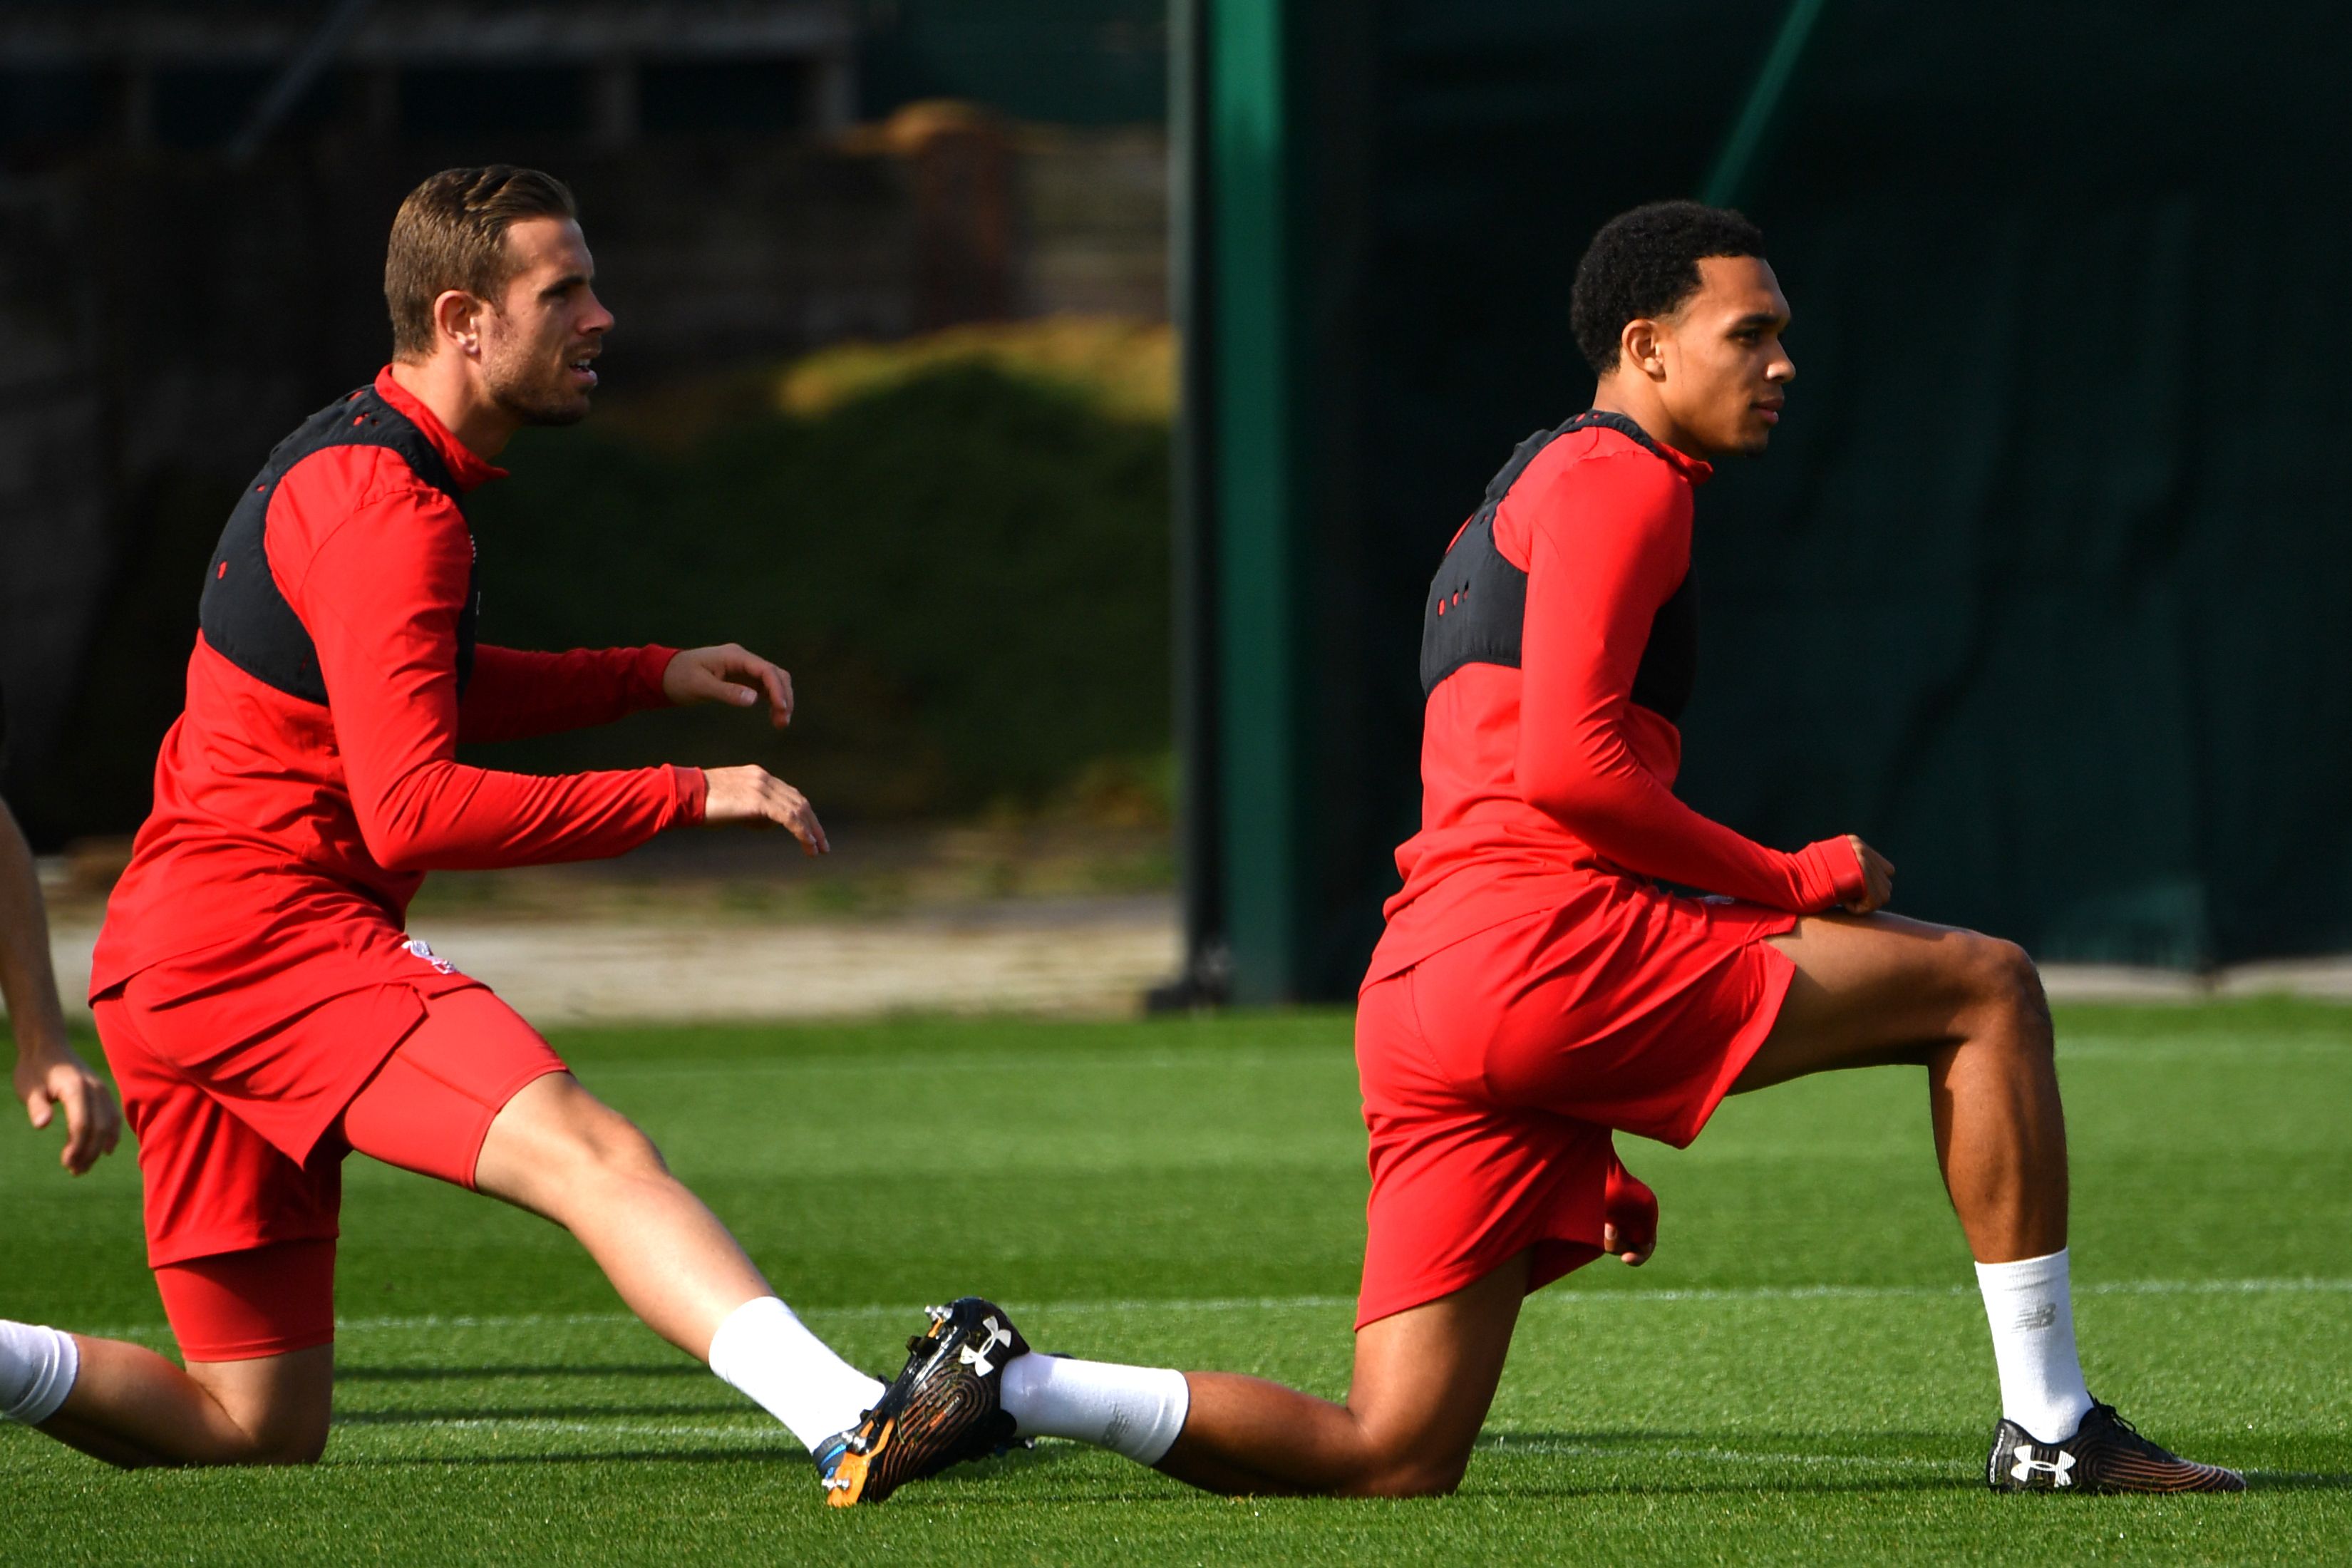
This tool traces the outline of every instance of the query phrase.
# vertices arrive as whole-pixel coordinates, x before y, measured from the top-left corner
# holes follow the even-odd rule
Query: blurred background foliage
[[[952,329],[888,345],[845,344],[792,363],[677,384],[633,403],[615,398],[580,427],[525,432],[500,459],[513,475],[468,500],[483,570],[483,640],[526,647],[739,641],[792,669],[799,714],[783,737],[740,713],[707,709],[651,714],[597,731],[467,750],[481,764],[543,772],[673,761],[699,765],[757,762],[805,789],[828,821],[887,820],[994,811],[1070,813],[1111,823],[1164,822],[1170,795],[1169,440],[1172,348],[1166,327],[1108,318]],[[199,577],[236,488],[187,479],[154,500],[155,539],[119,600],[92,674],[93,689],[131,693],[125,708],[79,713],[58,778],[123,781],[138,801],[84,796],[39,803],[52,818],[107,826],[140,816],[155,741],[177,712]]]
[[[794,726],[772,742],[736,714],[710,710],[657,716],[653,723],[479,749],[481,762],[535,772],[622,764],[655,755],[698,764],[762,762],[839,818],[904,818],[1008,805],[1163,816],[1169,712],[1169,336],[1166,329],[1115,321],[966,327],[892,345],[846,345],[758,376],[740,375],[567,430],[526,432],[506,457],[514,479],[483,489],[469,506],[482,557],[485,638],[536,647],[738,640],[791,668],[799,699]]]

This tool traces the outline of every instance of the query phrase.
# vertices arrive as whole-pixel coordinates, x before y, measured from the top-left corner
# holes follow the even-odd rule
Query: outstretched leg
[[[883,1385],[844,1363],[793,1316],[712,1213],[670,1173],[646,1135],[583,1089],[522,1020],[483,989],[444,994],[343,1111],[341,1132],[352,1149],[395,1165],[494,1194],[572,1229],[646,1323],[772,1413],[813,1449],[856,1423]],[[307,1463],[320,1456],[330,1426],[332,1375],[332,1241],[287,1242],[160,1268],[166,1309],[189,1362],[184,1370],[142,1347],[0,1322],[0,1415],[16,1415],[59,1439],[117,1465]],[[216,1157],[225,1146],[294,1173],[293,1163],[209,1103],[198,1107]]]
[[[719,1219],[669,1170],[646,1135],[580,1086],[522,1020],[485,990],[436,998],[433,1013],[346,1110],[342,1128],[353,1148],[378,1159],[472,1187],[558,1223],[578,1237],[628,1307],[655,1331],[773,1414],[813,1450],[856,1422],[881,1393],[881,1384],[841,1361],[785,1306]],[[442,1132],[451,1121],[478,1110],[478,1131],[454,1142]],[[484,1059],[509,1064],[485,1073]],[[470,1080],[487,1092],[460,1090]]]

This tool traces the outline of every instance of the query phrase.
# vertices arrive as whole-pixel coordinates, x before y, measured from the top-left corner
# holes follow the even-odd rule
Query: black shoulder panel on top
[[[1448,676],[1468,664],[1486,663],[1517,668],[1521,663],[1528,575],[1501,554],[1493,539],[1493,521],[1511,488],[1545,448],[1560,436],[1596,426],[1615,429],[1663,458],[1659,447],[1633,420],[1614,412],[1587,410],[1551,431],[1538,431],[1522,442],[1486,489],[1481,507],[1457,536],[1441,564],[1425,605],[1419,676],[1426,697]],[[1633,700],[1671,720],[1678,717],[1689,696],[1696,668],[1696,588],[1688,576],[1655,615],[1633,689]]]
[[[348,395],[310,416],[278,445],[233,510],[206,573],[200,605],[200,626],[209,646],[256,679],[304,701],[323,705],[328,701],[314,643],[268,572],[265,543],[267,512],[279,481],[300,461],[325,448],[340,446],[379,446],[396,452],[420,480],[457,500],[458,490],[439,452],[418,427],[369,386]],[[459,611],[457,675],[461,692],[470,675],[478,612],[478,569]]]

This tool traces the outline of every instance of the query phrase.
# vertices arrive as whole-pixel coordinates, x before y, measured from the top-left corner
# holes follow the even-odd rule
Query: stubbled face
[[[1781,342],[1790,311],[1770,267],[1760,258],[1707,258],[1698,262],[1702,287],[1659,325],[1654,345],[1664,372],[1656,384],[1670,415],[1700,455],[1760,455],[1767,447],[1795,368]]]
[[[593,363],[614,320],[593,292],[593,264],[577,221],[548,217],[517,221],[507,229],[504,242],[520,267],[498,306],[479,315],[482,375],[496,405],[522,425],[562,426],[579,422],[590,412],[590,395],[598,380]]]

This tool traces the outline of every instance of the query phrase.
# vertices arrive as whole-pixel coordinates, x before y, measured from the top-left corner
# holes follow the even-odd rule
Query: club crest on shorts
[[[404,951],[431,966],[437,973],[447,975],[456,973],[454,964],[436,954],[426,942],[421,939],[409,939],[403,945]]]

